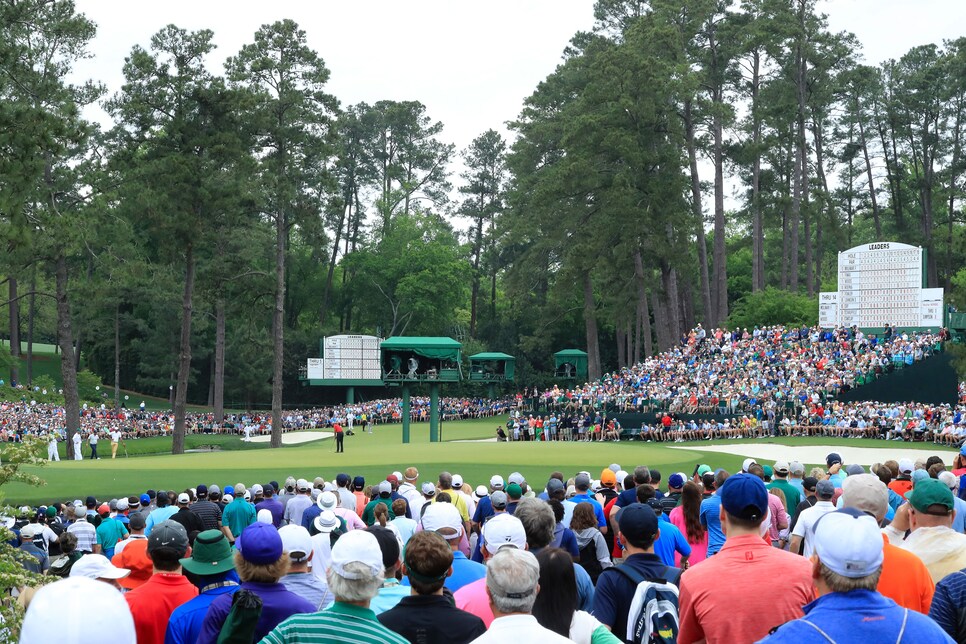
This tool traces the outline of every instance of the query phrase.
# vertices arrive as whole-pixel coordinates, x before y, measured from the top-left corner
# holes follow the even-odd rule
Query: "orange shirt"
[[[934,591],[934,584],[931,576],[925,565],[914,553],[891,544],[883,534],[884,548],[884,556],[882,570],[877,588],[879,593],[894,600],[898,605],[928,615]]]
[[[901,497],[905,498],[905,494],[912,489],[912,481],[909,479],[897,479],[892,481],[888,485],[888,487]]]
[[[742,535],[728,538],[718,553],[684,572],[681,579],[680,606],[680,629],[678,641],[684,644],[706,640],[708,644],[750,642],[764,638],[771,628],[802,616],[802,607],[815,597],[812,575],[812,564],[806,558],[773,547],[755,535]],[[776,584],[775,592],[762,592],[761,584]]]
[[[169,619],[175,608],[197,596],[199,591],[187,578],[180,574],[168,573],[155,573],[149,580],[139,587],[128,592],[125,596],[134,620],[138,644],[163,644]]]

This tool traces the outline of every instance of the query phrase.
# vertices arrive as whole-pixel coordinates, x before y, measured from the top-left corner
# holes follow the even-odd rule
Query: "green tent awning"
[[[515,361],[515,357],[501,352],[482,352],[468,357],[472,361]]]
[[[399,336],[386,339],[381,344],[381,351],[411,352],[424,357],[433,359],[459,361],[462,344],[454,339],[446,337],[421,337],[417,336],[411,337]]]

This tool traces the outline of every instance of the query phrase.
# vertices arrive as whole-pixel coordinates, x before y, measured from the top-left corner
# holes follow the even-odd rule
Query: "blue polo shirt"
[[[594,508],[594,512],[597,519],[599,528],[607,526],[606,517],[605,519],[603,508],[598,501],[587,493],[574,495],[570,500],[575,503],[580,503],[584,502],[591,503]]]
[[[708,531],[708,545],[707,552],[709,556],[717,553],[723,545],[725,541],[725,536],[722,531],[720,521],[721,499],[717,494],[714,494],[702,500],[699,513],[701,523]]]
[[[486,565],[468,559],[461,551],[454,551],[453,572],[445,581],[444,586],[454,593],[464,586],[477,580],[485,578],[486,574]],[[408,576],[404,576],[401,582],[402,586],[410,586]]]
[[[217,597],[227,594],[231,595],[239,588],[238,583],[230,585],[217,587],[206,590],[201,594],[175,609],[171,615],[165,636],[165,644],[194,644],[197,640],[200,633],[204,619],[211,604]]]
[[[662,561],[666,566],[675,567],[675,552],[680,552],[682,556],[690,556],[692,549],[678,527],[671,523],[662,512],[659,518],[659,524],[660,536],[654,543],[654,552]]]
[[[833,592],[822,596],[803,607],[804,617],[786,623],[759,642],[767,644],[813,642],[826,641],[815,627],[826,633],[829,641],[844,642],[894,642],[902,631],[902,641],[914,642],[953,643],[953,639],[932,619],[915,611],[900,607],[891,599],[885,597],[874,591],[860,589],[844,593]]]

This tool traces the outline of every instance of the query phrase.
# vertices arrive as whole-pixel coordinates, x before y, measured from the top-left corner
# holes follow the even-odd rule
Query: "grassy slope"
[[[633,442],[613,443],[445,443],[429,444],[427,424],[413,424],[411,444],[401,445],[399,425],[377,427],[373,435],[359,434],[346,438],[346,453],[335,455],[331,439],[273,450],[258,444],[245,444],[235,437],[189,437],[189,445],[219,443],[225,451],[182,455],[132,455],[169,448],[170,439],[150,439],[128,442],[129,457],[110,461],[110,444],[102,441],[100,448],[109,458],[96,461],[63,461],[34,471],[49,482],[45,488],[30,488],[16,483],[3,488],[10,503],[36,503],[58,499],[74,499],[91,493],[104,498],[140,493],[149,488],[184,488],[202,483],[233,484],[239,481],[249,483],[282,480],[288,476],[331,479],[340,471],[364,476],[370,481],[380,480],[392,471],[415,465],[420,469],[422,480],[430,480],[443,469],[462,474],[473,486],[486,482],[493,473],[521,472],[536,485],[542,485],[552,471],[559,469],[569,475],[584,468],[595,474],[614,461],[628,470],[641,463],[661,470],[666,476],[673,471],[691,472],[698,461],[736,471],[744,457],[723,454],[713,455],[696,451],[668,449],[662,444]],[[446,441],[490,437],[497,421],[489,420],[445,423],[443,432]],[[789,445],[830,444],[863,447],[888,447],[882,440],[795,438],[779,441]],[[935,449],[931,444],[903,444],[903,448]],[[708,445],[708,440],[694,445]]]

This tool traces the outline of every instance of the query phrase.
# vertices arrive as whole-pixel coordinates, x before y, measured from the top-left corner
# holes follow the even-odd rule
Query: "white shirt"
[[[792,534],[803,538],[804,542],[803,554],[807,559],[814,553],[813,535],[813,529],[815,524],[821,516],[836,509],[834,505],[829,501],[823,501],[819,500],[813,507],[804,510],[800,513],[794,530]]]
[[[110,437],[112,442],[119,442],[121,439],[121,434],[120,432],[115,430],[110,433]]]
[[[75,433],[72,440],[75,446],[79,446],[82,440],[82,439],[79,433]]]
[[[310,570],[313,575],[327,584],[327,580],[326,573],[331,564],[331,540],[330,533],[317,533],[311,537],[313,549],[313,555],[310,564]]]
[[[525,642],[529,644],[548,644],[571,643],[571,640],[541,626],[532,615],[522,615],[518,614],[497,618],[491,624],[487,632],[474,640],[470,644],[504,644],[508,642]]]

